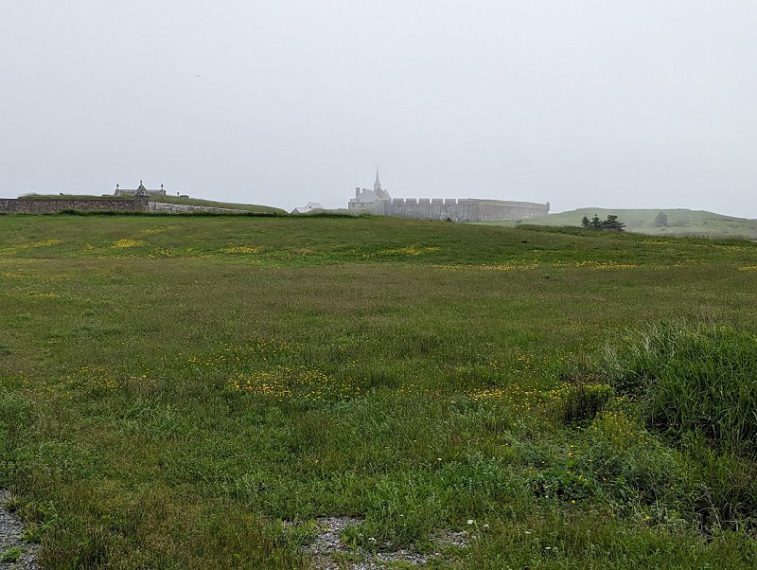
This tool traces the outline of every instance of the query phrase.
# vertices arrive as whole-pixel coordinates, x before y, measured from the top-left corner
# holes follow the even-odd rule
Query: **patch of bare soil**
[[[350,526],[360,523],[362,519],[351,517],[325,517],[316,520],[319,530],[313,542],[307,547],[306,551],[313,559],[316,570],[379,570],[387,568],[391,564],[401,563],[412,566],[424,566],[432,559],[439,559],[443,556],[439,551],[431,554],[423,554],[405,549],[392,550],[388,548],[380,548],[375,552],[370,552],[360,549],[353,549],[343,543],[340,536],[343,531]],[[440,548],[451,546],[463,548],[469,544],[468,532],[448,532],[437,536],[436,541]]]
[[[40,567],[37,562],[38,545],[28,543],[23,540],[23,526],[18,516],[8,510],[6,506],[10,498],[10,493],[5,490],[0,490],[0,570],[39,570]]]

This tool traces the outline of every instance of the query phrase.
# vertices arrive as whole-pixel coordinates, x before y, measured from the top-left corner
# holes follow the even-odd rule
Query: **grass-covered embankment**
[[[437,567],[749,567],[756,553],[753,536],[754,458],[748,449],[749,428],[722,416],[723,402],[712,393],[688,386],[685,366],[749,376],[757,327],[757,247],[749,242],[646,238],[636,235],[581,235],[391,219],[349,218],[198,218],[7,216],[0,218],[0,485],[12,490],[48,567],[303,567],[309,563],[302,550],[314,531],[307,523],[297,530],[282,521],[310,522],[317,516],[352,515],[364,520],[345,537],[356,546],[436,552],[435,535],[465,529],[474,537],[465,549],[447,548]],[[725,340],[690,344],[692,357],[677,363],[649,324],[684,320],[726,326]],[[681,389],[697,398],[680,411],[661,417],[655,406]],[[747,392],[737,400],[747,413],[754,400],[749,383],[736,380]],[[624,340],[632,328],[653,340]]]
[[[211,208],[224,208],[232,210],[243,210],[252,213],[262,213],[283,215],[287,213],[283,210],[278,208],[256,204],[236,203],[222,202],[190,197],[186,198],[171,195],[161,196],[151,196],[150,200],[155,202]]]

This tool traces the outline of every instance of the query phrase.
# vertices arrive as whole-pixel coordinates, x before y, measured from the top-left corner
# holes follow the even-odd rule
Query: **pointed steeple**
[[[382,190],[380,181],[378,168],[377,167],[376,174],[376,178],[374,184],[374,192],[378,192]]]

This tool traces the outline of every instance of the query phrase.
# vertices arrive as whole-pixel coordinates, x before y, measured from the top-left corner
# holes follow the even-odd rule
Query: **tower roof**
[[[378,168],[376,171],[376,178],[374,184],[374,191],[378,192],[382,190],[379,175]]]

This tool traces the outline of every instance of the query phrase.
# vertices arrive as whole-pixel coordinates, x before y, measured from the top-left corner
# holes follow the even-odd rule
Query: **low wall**
[[[149,210],[153,212],[184,213],[214,213],[249,214],[251,211],[240,209],[225,208],[202,206],[183,204],[177,204],[151,201],[149,204]]]
[[[149,212],[148,199],[145,197],[135,197],[131,199],[109,198],[36,198],[0,199],[0,213],[39,214],[52,214],[67,211],[92,212]]]

